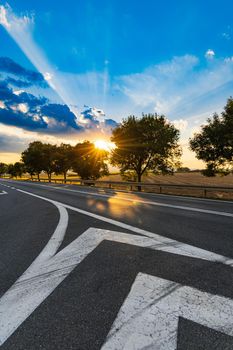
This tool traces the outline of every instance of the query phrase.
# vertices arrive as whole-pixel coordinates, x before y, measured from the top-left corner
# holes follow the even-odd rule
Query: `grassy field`
[[[233,187],[233,175],[231,174],[227,176],[222,177],[218,176],[211,178],[205,177],[199,172],[195,172],[191,173],[177,173],[173,175],[158,175],[150,174],[143,178],[143,182],[155,183],[162,184],[171,184],[190,185],[209,186],[207,185],[214,186],[226,186]],[[115,181],[122,181],[120,174],[114,174],[112,175],[106,176],[100,179],[102,180]]]

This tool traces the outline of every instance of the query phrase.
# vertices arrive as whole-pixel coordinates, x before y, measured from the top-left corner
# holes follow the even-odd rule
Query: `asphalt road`
[[[233,202],[229,202],[150,194],[131,193],[75,186],[0,180],[0,349],[28,350],[47,349],[110,350],[123,349],[194,350],[233,349]]]

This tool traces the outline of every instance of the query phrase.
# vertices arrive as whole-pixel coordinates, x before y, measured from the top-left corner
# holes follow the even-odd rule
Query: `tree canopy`
[[[24,168],[24,164],[21,162],[17,162],[13,164],[9,164],[7,168],[7,170],[8,174],[12,177],[17,177],[15,178],[19,177],[17,176],[22,177],[22,175],[25,169]]]
[[[89,141],[85,141],[81,143],[79,143],[75,146],[73,152],[73,160],[72,169],[83,179],[88,179],[95,180],[103,176],[108,174],[108,168],[106,163],[107,157],[107,152],[103,150],[96,149],[95,145]]]
[[[63,174],[65,182],[66,182],[67,174],[68,170],[71,169],[73,160],[73,148],[70,144],[66,144],[62,143],[61,145],[56,148],[56,154],[54,164],[54,169],[56,174]]]
[[[5,163],[1,162],[0,163],[0,176],[4,175],[7,171],[8,167]]]
[[[112,132],[112,136],[111,140],[116,146],[111,155],[111,163],[115,166],[119,167],[122,174],[125,175],[129,173],[137,177],[137,181],[141,182],[142,176],[146,171],[150,170],[156,173],[172,173],[179,164],[178,160],[181,154],[180,148],[178,144],[179,138],[179,130],[163,116],[160,116],[156,114],[144,114],[141,119],[134,116],[130,116],[122,122],[122,124],[115,128]]]
[[[192,139],[190,139],[190,148],[195,152],[198,159],[203,160],[206,164],[206,168],[203,172],[204,175],[209,176],[214,176],[219,173],[219,174],[226,175],[233,169],[233,99],[229,98],[223,112],[219,115],[215,113],[213,117],[208,119],[206,125],[202,125],[200,133],[196,133]]]
[[[31,176],[35,174],[37,174],[38,178],[39,181],[40,177],[40,174],[43,169],[44,157],[42,150],[43,148],[43,143],[39,141],[35,141],[31,143],[30,143],[27,149],[23,152],[22,151],[21,158],[22,160],[25,165],[25,169]]]

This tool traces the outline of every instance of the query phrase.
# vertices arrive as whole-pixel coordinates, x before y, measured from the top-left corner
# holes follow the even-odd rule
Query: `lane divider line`
[[[128,230],[155,240],[158,248],[158,244],[162,250],[168,252],[176,254],[188,256],[195,257],[212,261],[220,262],[227,265],[233,265],[233,259],[208,251],[204,249],[200,248],[174,240],[152,232],[138,228],[128,224],[93,213],[71,206],[64,203],[58,202],[20,189],[17,189],[17,191],[55,204],[56,205],[64,206],[65,208],[79,213],[110,224]]]
[[[99,197],[106,198],[110,198],[117,201],[122,201],[122,200],[131,202],[136,203],[155,206],[159,207],[163,207],[175,209],[200,213],[207,214],[222,216],[229,217],[233,218],[233,213],[228,212],[211,210],[192,207],[186,206],[176,205],[145,200],[135,199],[123,196],[117,197],[112,196],[112,195],[96,193],[85,191],[76,190],[64,188],[60,187],[43,185],[40,184],[36,186],[49,188],[51,190],[55,190],[72,192],[81,194],[86,195]]]
[[[75,190],[61,187],[44,185],[40,184],[36,184],[36,187],[37,186],[53,190],[65,191],[77,193],[85,195],[100,197],[105,198],[109,198],[120,201],[122,200],[137,203],[155,206],[162,207],[172,208],[174,209],[190,211],[203,213],[204,214],[218,215],[220,216],[233,217],[233,213],[229,212],[211,210],[205,209],[186,206],[176,205],[152,201],[131,198],[122,196],[116,197],[112,195],[107,194],[97,193],[87,191]],[[222,203],[222,201],[212,200],[219,203]],[[189,199],[191,198],[189,197],[184,197]],[[224,201],[224,203],[229,203],[226,201]],[[230,205],[233,202],[229,202]]]

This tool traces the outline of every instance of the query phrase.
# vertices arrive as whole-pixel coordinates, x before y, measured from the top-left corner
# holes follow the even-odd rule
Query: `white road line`
[[[47,244],[43,249],[36,259],[33,262],[28,269],[27,269],[22,277],[26,275],[31,274],[31,270],[37,267],[40,263],[49,259],[53,257],[56,253],[62,243],[67,229],[68,223],[68,213],[66,209],[62,206],[61,206],[56,203],[52,203],[58,208],[60,216],[59,221],[59,222],[52,236]]]
[[[100,229],[90,228],[71,243],[60,251],[54,256],[48,259],[38,261],[26,271],[4,295],[0,300],[0,345],[4,343],[11,335],[30,315],[55,289],[74,269],[77,265],[81,263],[99,244],[105,240],[133,245],[141,247],[184,255],[189,256],[216,261],[216,259],[222,260],[222,257],[187,245],[175,246],[174,243],[169,247],[168,245],[163,245],[155,239],[118,232]]]
[[[221,204],[219,203],[233,204],[233,201],[231,200],[214,199],[208,198],[193,197],[191,196],[178,195],[170,194],[172,195],[167,194],[150,192],[141,192],[139,193],[131,191],[124,190],[120,190],[116,189],[117,193],[124,193],[132,195],[136,194],[140,194],[140,196],[152,196],[156,198],[157,197],[163,197],[167,199],[169,198],[186,199],[190,202],[192,202],[192,200],[196,201],[207,202],[211,202],[209,203],[215,202]],[[28,184],[32,184],[36,186],[51,188],[64,189],[62,188],[67,187],[71,185],[64,185],[63,187],[58,187],[54,186],[46,185],[39,184],[38,182],[31,182]],[[104,191],[105,189],[113,193],[114,190],[112,189],[103,188],[99,187],[98,190],[100,190]],[[25,181],[21,181],[17,180],[17,183],[20,183],[25,184]],[[15,183],[15,180],[8,180],[6,181],[10,181]]]
[[[34,197],[47,201],[59,206],[63,206],[66,208],[79,213],[116,226],[156,240],[159,245],[163,248],[163,250],[171,253],[178,254],[206,259],[212,261],[216,261],[221,262],[228,265],[233,265],[233,259],[199,248],[171,239],[146,230],[144,230],[122,222],[89,212],[60,202],[54,201],[45,197],[40,196],[33,193],[17,189],[17,191],[21,192]]]
[[[101,350],[141,350],[146,349],[177,350],[177,334],[179,317],[182,317],[225,334],[233,336],[233,330],[232,326],[233,318],[233,300],[231,299],[203,292],[197,289],[186,286],[167,280],[145,274],[139,273],[132,287],[130,292],[121,308],[109,334]]]
[[[106,194],[102,194],[85,191],[75,190],[59,187],[43,185],[40,184],[37,186],[44,187],[54,190],[73,192],[91,196],[93,196],[105,198],[110,198],[114,200],[115,201],[122,201],[122,200],[131,202],[161,207],[171,208],[175,209],[188,211],[197,212],[205,214],[217,215],[219,216],[232,217],[233,219],[233,213],[221,211],[210,210],[198,208],[193,207],[176,205],[163,203],[152,201],[143,200],[126,197],[120,196],[119,197],[111,195]]]
[[[1,195],[9,194],[5,191],[1,191],[3,192],[0,192],[0,196]]]
[[[117,201],[122,201],[120,200],[129,201],[135,203],[150,205],[161,207],[173,208],[174,209],[189,211],[198,212],[205,214],[217,215],[220,216],[233,217],[233,213],[229,212],[211,210],[193,207],[176,205],[158,202],[145,200],[136,199],[127,197],[119,196],[118,197],[113,195],[96,193],[87,191],[69,189],[67,188],[38,184],[35,186],[43,187],[48,189],[78,193],[91,196],[93,196],[105,198],[109,198],[113,199]],[[175,197],[182,198],[186,198],[190,200],[190,197],[177,196]],[[223,201],[212,200],[210,200],[215,202],[222,203]],[[228,203],[230,204],[233,202],[230,202],[224,201],[224,203]],[[207,200],[205,199],[198,198],[196,199],[203,200]],[[176,196],[171,196],[174,197]]]

